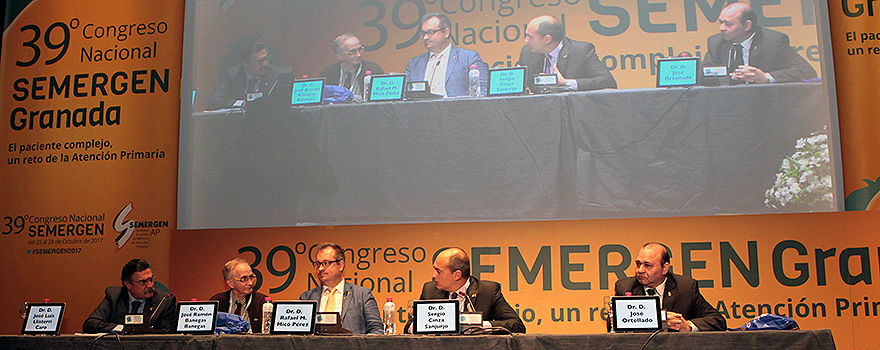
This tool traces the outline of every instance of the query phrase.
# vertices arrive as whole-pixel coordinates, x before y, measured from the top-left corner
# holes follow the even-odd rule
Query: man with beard
[[[242,47],[239,51],[239,65],[226,68],[221,77],[221,81],[207,104],[207,109],[218,109],[244,106],[248,93],[257,93],[268,94],[278,78],[281,68],[269,63],[271,58],[265,45],[259,42],[253,42]]]
[[[144,259],[133,259],[124,265],[121,275],[123,287],[113,286],[105,288],[105,297],[96,308],[83,323],[83,333],[118,333],[131,330],[124,323],[126,314],[139,314],[143,316],[143,323],[154,330],[161,332],[170,332],[176,324],[176,298],[172,295],[156,291],[154,287],[154,277],[151,265]]]
[[[314,300],[319,302],[319,312],[340,312],[341,327],[357,334],[383,334],[383,325],[376,300],[370,290],[344,281],[343,273],[345,266],[345,259],[342,248],[338,245],[333,243],[323,243],[314,248],[317,252],[313,261],[321,285],[301,294],[300,300]]]

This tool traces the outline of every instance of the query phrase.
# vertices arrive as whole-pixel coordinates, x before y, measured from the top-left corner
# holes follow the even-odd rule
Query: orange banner
[[[119,272],[126,261],[139,256],[152,262],[161,281],[168,281],[168,253],[175,217],[181,51],[183,27],[183,4],[178,1],[148,2],[84,1],[33,1],[10,23],[3,36],[0,94],[4,97],[0,111],[4,118],[0,132],[3,148],[3,169],[0,173],[4,201],[0,202],[0,239],[5,248],[0,265],[10,268],[12,281],[0,293],[8,305],[0,310],[0,333],[16,333],[21,329],[16,305],[24,301],[38,302],[45,298],[69,304],[61,332],[80,332],[82,321],[100,301],[105,286],[120,285]]]

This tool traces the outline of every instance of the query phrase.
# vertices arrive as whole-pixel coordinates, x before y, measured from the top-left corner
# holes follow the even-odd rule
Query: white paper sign
[[[42,332],[53,331],[59,328],[62,309],[62,306],[58,305],[59,306],[32,306],[31,310],[28,316],[25,327],[25,331],[30,332]]]
[[[623,329],[643,329],[657,327],[659,316],[657,312],[657,307],[653,300],[639,299],[631,300],[617,300],[615,310],[614,310],[616,326]]]
[[[274,330],[280,332],[310,332],[312,320],[311,319],[313,313],[312,304],[280,304],[276,306],[276,313],[274,316]]]
[[[214,318],[216,303],[205,303],[207,304],[193,305],[181,305],[178,317],[177,332],[200,331],[210,330],[215,318]]]
[[[415,332],[448,332],[457,330],[455,303],[437,303],[422,305],[415,310],[417,322]]]

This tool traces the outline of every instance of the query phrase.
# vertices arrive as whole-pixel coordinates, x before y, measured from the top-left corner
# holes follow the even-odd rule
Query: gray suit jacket
[[[345,282],[344,287],[341,317],[342,319],[341,326],[346,329],[358,334],[383,334],[383,324],[376,301],[370,290],[347,282]],[[300,300],[314,300],[320,302],[323,287],[319,286],[305,292],[300,295]]]
[[[598,58],[595,46],[591,43],[572,40],[567,37],[563,39],[563,45],[559,53],[557,68],[566,79],[575,79],[578,83],[578,90],[583,91],[610,88],[617,88],[616,80],[602,61]],[[522,48],[518,64],[528,66],[528,74],[532,76],[543,72],[544,64],[544,55],[532,52],[527,45]],[[533,79],[529,78],[530,88],[534,91]]]

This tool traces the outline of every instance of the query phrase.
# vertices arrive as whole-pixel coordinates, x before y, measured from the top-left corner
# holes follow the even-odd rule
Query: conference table
[[[739,86],[611,90],[540,95],[325,105],[293,108],[286,104],[254,103],[245,110],[200,112],[181,118],[179,227],[184,228],[223,228],[384,223],[538,220],[767,213],[779,211],[764,205],[765,191],[773,186],[782,161],[793,154],[798,140],[833,126],[827,88],[822,82]]]
[[[581,349],[642,349],[706,349],[735,349],[739,350],[758,349],[767,350],[836,349],[830,329],[816,330],[727,332],[660,333],[649,340],[651,334],[641,333],[615,334],[573,334],[569,335],[529,334],[474,336],[443,336],[405,335],[383,336],[367,335],[343,336],[232,335],[116,335],[0,336],[0,349],[157,349],[208,349],[215,350],[238,349],[401,349],[471,349],[524,350],[558,349],[562,350]]]

